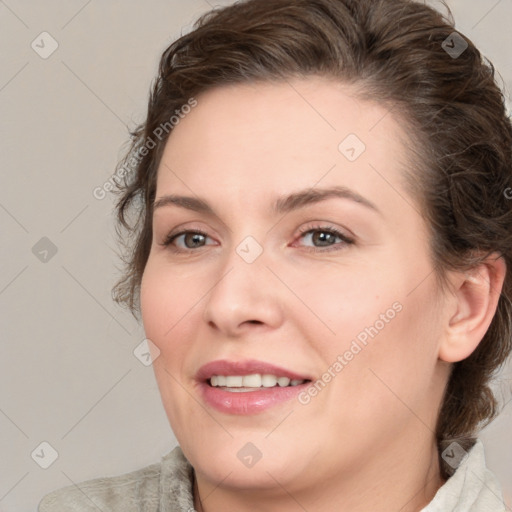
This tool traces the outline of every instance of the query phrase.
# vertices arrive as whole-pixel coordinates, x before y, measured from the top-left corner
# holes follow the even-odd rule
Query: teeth
[[[261,387],[262,383],[262,379],[261,375],[257,374],[251,374],[253,375],[248,375],[243,377],[243,386],[246,387]]]
[[[265,374],[262,378],[262,386],[265,387],[272,387],[276,386],[277,382],[277,377],[273,375],[269,375]]]
[[[295,379],[291,380],[286,377],[279,377],[269,374],[250,374],[252,375],[238,376],[229,376],[215,375],[211,377],[210,382],[213,387],[242,388],[267,388],[279,386],[279,387],[296,386],[305,382],[305,380],[299,379]]]
[[[226,387],[242,387],[243,381],[243,377],[241,376],[227,376],[226,379]]]

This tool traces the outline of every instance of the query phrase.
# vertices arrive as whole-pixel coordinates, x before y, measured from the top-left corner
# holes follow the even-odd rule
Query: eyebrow
[[[284,214],[328,199],[335,198],[347,199],[359,204],[382,215],[376,205],[356,192],[344,186],[335,186],[327,188],[310,188],[298,191],[285,196],[281,196],[276,199],[272,206],[273,214]],[[174,195],[166,195],[157,199],[153,205],[153,211],[166,206],[173,205],[200,213],[218,216],[208,202],[197,197]]]

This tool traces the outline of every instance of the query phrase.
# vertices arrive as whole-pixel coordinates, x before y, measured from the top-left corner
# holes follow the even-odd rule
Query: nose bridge
[[[257,322],[271,325],[275,327],[280,321],[281,312],[277,296],[273,292],[273,275],[267,267],[268,258],[261,244],[254,237],[248,236],[233,248],[220,266],[218,278],[206,298],[204,313],[204,318],[207,323],[214,324],[220,329],[233,334],[243,324],[247,322],[253,323]]]

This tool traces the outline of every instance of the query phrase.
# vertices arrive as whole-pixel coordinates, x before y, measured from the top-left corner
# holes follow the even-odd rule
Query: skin
[[[172,204],[154,211],[153,243],[141,284],[141,312],[146,335],[161,351],[153,365],[166,413],[183,452],[195,469],[201,503],[196,496],[197,511],[351,511],[386,510],[417,511],[429,503],[442,483],[434,438],[435,424],[451,362],[466,358],[477,346],[492,319],[505,270],[502,260],[492,261],[471,274],[450,274],[451,292],[439,291],[434,278],[426,224],[401,180],[407,161],[403,123],[381,105],[356,99],[352,88],[318,76],[282,83],[223,86],[197,96],[198,104],[174,129],[167,142],[158,172],[156,199],[170,193],[198,197],[209,203],[218,216],[191,211]],[[263,412],[246,416],[221,413],[202,402],[194,375],[203,364],[218,359],[260,359],[319,379],[365,328],[373,325],[397,300],[403,308],[306,406],[293,399]],[[349,199],[331,198],[282,215],[273,214],[271,206],[276,197],[312,187],[318,187],[347,186],[375,204],[379,213]],[[319,230],[327,224],[355,240],[351,245],[334,236],[326,246],[298,230],[303,228]],[[348,134],[357,134],[367,149],[352,163],[337,148]],[[259,243],[264,252],[250,265],[235,250],[248,235]],[[194,246],[190,235],[188,252],[183,235],[167,248],[162,245],[167,235],[185,230],[201,229],[209,235]],[[255,466],[246,468],[236,454],[249,441],[263,454]]]

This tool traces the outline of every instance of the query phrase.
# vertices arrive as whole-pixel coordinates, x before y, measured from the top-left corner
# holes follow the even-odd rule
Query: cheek
[[[402,297],[394,303],[400,307],[387,310],[383,306],[380,311],[376,311],[363,328],[346,343],[347,349],[346,354],[353,359],[343,368],[344,377],[343,381],[338,381],[338,392],[349,399],[352,405],[361,415],[360,422],[372,422],[372,418],[380,417],[382,423],[394,424],[414,418],[412,411],[426,423],[431,423],[432,401],[437,398],[436,378],[437,358],[437,350],[440,333],[436,317],[436,308],[429,302],[429,294]],[[355,350],[349,346],[356,347],[357,355],[350,354]],[[377,313],[383,313],[382,317]]]
[[[437,363],[437,350],[441,334],[438,309],[434,301],[436,292],[431,278],[411,293],[418,283],[412,272],[408,279],[403,271],[385,274],[363,275],[352,272],[339,280],[332,280],[329,290],[322,295],[320,286],[312,284],[307,295],[309,302],[336,334],[316,345],[322,351],[323,359],[327,364],[326,370],[337,362],[331,373],[336,373],[336,386],[344,400],[363,402],[374,405],[376,396],[397,401],[392,394],[397,393],[405,399],[416,400],[421,392],[429,388]],[[340,297],[335,304],[332,297]],[[385,268],[393,269],[391,265]]]
[[[150,257],[147,264],[141,281],[140,300],[142,320],[146,336],[155,344],[159,351],[159,355],[153,362],[153,368],[162,399],[163,404],[172,427],[180,433],[180,425],[186,422],[186,415],[190,413],[186,406],[189,395],[183,391],[184,374],[183,370],[188,354],[189,343],[180,340],[188,341],[196,321],[191,321],[198,310],[193,308],[200,298],[200,294],[191,284],[191,276],[185,281],[180,279],[166,264],[155,260]]]
[[[190,325],[190,317],[195,313],[195,309],[201,297],[201,290],[196,287],[192,276],[179,276],[164,262],[160,262],[150,256],[142,278],[141,285],[140,299],[142,320],[147,337],[152,340],[163,352],[177,337],[177,333],[183,334],[183,329]]]
[[[149,260],[144,272],[141,283],[140,297],[141,315],[146,336],[162,350],[163,333],[165,332],[166,326],[164,311],[169,308],[168,299],[168,294],[164,293],[164,288],[159,282],[157,278],[157,273]],[[166,329],[169,329],[169,324]]]
[[[303,279],[298,273],[294,278],[294,290],[298,296],[303,297],[310,311],[304,311],[303,321],[321,328],[320,319],[329,331],[322,329],[322,333],[329,346],[338,350],[350,345],[351,341],[357,338],[362,343],[372,339],[376,331],[381,338],[381,333],[389,330],[389,326],[402,314],[396,310],[402,308],[400,298],[392,286],[387,284],[385,275],[375,272],[371,276],[369,271],[353,266],[347,268],[334,268],[332,272],[325,268],[319,268],[308,272],[308,279]]]

